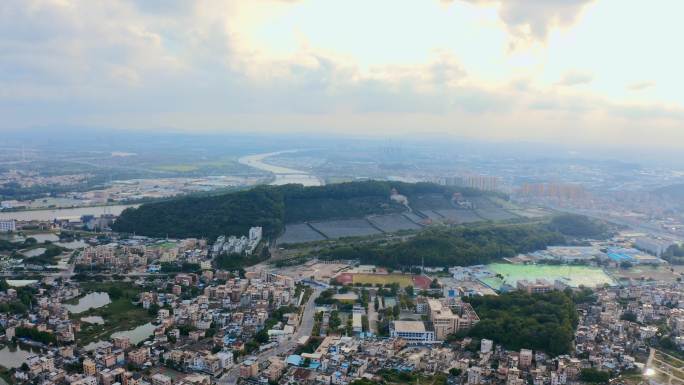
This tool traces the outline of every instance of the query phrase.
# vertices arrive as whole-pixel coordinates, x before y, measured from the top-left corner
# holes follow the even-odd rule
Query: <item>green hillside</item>
[[[524,224],[506,225],[485,224],[478,226],[440,227],[423,230],[415,236],[405,241],[350,244],[335,246],[316,252],[324,259],[359,259],[364,264],[372,264],[399,269],[415,266],[421,263],[432,267],[482,264],[523,253],[544,249],[550,245],[560,245],[565,243],[565,237],[560,233],[550,230],[547,224]]]
[[[422,194],[442,194],[449,198],[455,191],[467,196],[478,196],[484,193],[472,189],[442,186],[428,183],[413,184],[383,181],[365,181],[335,184],[317,187],[304,187],[300,185],[270,186],[261,186],[248,190],[212,196],[192,197],[183,197],[161,202],[145,204],[136,209],[126,209],[112,226],[114,231],[157,237],[205,237],[212,238],[225,234],[245,234],[251,226],[263,226],[266,235],[273,236],[281,233],[285,223],[330,219],[355,218],[373,214],[380,214],[405,211],[405,207],[395,203],[389,198],[393,188],[410,198]]]

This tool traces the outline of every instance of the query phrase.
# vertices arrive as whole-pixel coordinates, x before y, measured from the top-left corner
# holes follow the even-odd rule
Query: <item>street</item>
[[[266,361],[271,357],[284,354],[291,350],[297,345],[297,341],[302,337],[311,335],[314,324],[314,315],[315,305],[314,300],[319,296],[323,289],[314,286],[314,290],[307,302],[303,311],[300,326],[292,337],[288,340],[274,349],[271,349],[254,355],[260,364]],[[216,384],[227,385],[236,384],[239,376],[239,364],[238,363],[216,380]]]

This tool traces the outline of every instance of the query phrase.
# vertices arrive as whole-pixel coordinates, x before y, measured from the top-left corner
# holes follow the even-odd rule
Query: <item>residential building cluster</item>
[[[256,248],[262,239],[263,231],[262,227],[251,227],[247,236],[235,237],[237,236],[232,235],[227,238],[224,236],[219,236],[212,246],[212,251],[215,256],[223,253],[228,254],[240,254],[244,253],[250,256],[256,249]]]

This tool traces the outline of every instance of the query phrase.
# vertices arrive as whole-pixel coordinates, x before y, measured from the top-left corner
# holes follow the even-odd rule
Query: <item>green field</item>
[[[76,335],[77,342],[80,346],[84,346],[92,342],[109,338],[112,333],[122,331],[129,330],[151,321],[154,317],[141,307],[133,305],[131,301],[140,293],[140,290],[125,282],[113,282],[103,283],[89,282],[83,284],[84,291],[89,292],[97,291],[110,293],[110,297],[113,288],[119,290],[120,296],[107,305],[96,309],[92,309],[82,313],[72,315],[73,319],[78,319],[89,316],[101,316],[105,321],[104,325],[82,323],[82,328]]]
[[[538,279],[545,279],[552,282],[556,280],[561,280],[574,287],[582,286],[589,287],[595,287],[607,284],[611,285],[615,283],[603,270],[599,268],[586,266],[556,265],[527,265],[498,263],[488,264],[488,270],[495,274],[499,274],[503,276],[503,280],[499,278],[485,278],[481,280],[494,289],[499,289],[505,284],[515,286],[518,280],[527,280],[532,281]]]
[[[403,287],[413,285],[413,283],[411,275],[397,274],[377,274],[355,273],[353,276],[353,283],[366,284],[370,284],[374,285],[379,284],[385,285],[386,284],[399,283]]]
[[[200,167],[195,165],[189,164],[179,164],[175,165],[166,165],[158,166],[155,168],[162,171],[179,172],[188,172],[195,171],[200,169]]]

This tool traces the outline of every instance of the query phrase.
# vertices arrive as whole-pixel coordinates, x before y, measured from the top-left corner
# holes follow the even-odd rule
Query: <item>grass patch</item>
[[[0,366],[0,379],[4,380],[7,384],[11,384],[15,383],[15,382],[11,373],[9,369]]]
[[[73,319],[79,319],[83,317],[94,316],[101,316],[105,321],[104,325],[82,323],[81,329],[76,335],[76,340],[79,345],[84,346],[92,342],[107,339],[115,332],[129,330],[151,321],[155,317],[140,306],[133,305],[132,301],[136,299],[142,290],[127,283],[123,282],[89,282],[81,284],[85,291],[92,292],[105,292],[109,293],[112,302],[105,306],[95,309],[91,309],[85,312],[71,315]]]
[[[199,170],[199,167],[195,165],[187,164],[178,164],[176,165],[164,165],[156,167],[156,169],[163,171],[178,172],[189,172]]]
[[[655,354],[655,358],[668,364],[677,368],[681,368],[684,367],[684,361],[672,356],[665,352],[663,352],[656,350]]]

